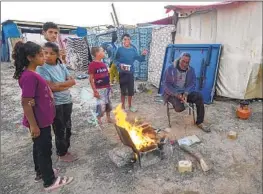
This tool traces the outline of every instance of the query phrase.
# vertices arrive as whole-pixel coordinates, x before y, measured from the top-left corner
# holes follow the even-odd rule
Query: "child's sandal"
[[[68,184],[73,181],[73,177],[65,177],[67,176],[62,177],[58,176],[55,181],[51,186],[44,188],[44,190],[50,192],[48,191],[53,191],[59,188]]]

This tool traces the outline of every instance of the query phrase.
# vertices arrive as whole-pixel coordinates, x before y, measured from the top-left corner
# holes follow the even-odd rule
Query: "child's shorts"
[[[134,75],[131,73],[125,73],[121,72],[119,76],[120,78],[120,83],[121,95],[124,96],[134,96]]]
[[[103,116],[105,112],[111,112],[112,108],[111,102],[110,99],[110,95],[111,89],[109,88],[104,88],[102,89],[97,89],[98,92],[100,96],[100,99],[97,99],[96,111],[96,115],[99,117],[102,117]]]

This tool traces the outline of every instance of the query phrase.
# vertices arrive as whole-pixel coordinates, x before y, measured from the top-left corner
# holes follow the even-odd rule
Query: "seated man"
[[[204,114],[205,114],[203,98],[201,93],[195,91],[196,81],[196,77],[194,69],[189,65],[191,57],[190,53],[182,53],[179,59],[174,61],[173,65],[169,66],[165,72],[164,91],[164,99],[172,104],[176,112],[181,112],[185,110],[184,103],[188,102],[191,103],[195,103],[197,108],[197,118],[196,125],[201,129],[206,132],[210,132],[210,129],[203,123],[204,119]]]

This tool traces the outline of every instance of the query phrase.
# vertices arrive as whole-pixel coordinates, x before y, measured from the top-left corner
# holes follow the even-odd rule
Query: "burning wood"
[[[115,115],[116,125],[126,130],[128,133],[133,143],[138,151],[148,151],[157,147],[157,137],[156,133],[151,126],[147,123],[138,122],[135,117],[134,122],[128,120],[127,115],[127,113],[122,109],[121,105],[118,105],[116,109],[113,111]]]

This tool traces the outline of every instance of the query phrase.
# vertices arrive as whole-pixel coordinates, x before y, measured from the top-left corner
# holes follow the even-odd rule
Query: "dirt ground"
[[[172,132],[178,137],[195,134],[201,139],[202,143],[192,146],[199,151],[212,163],[213,167],[211,171],[204,173],[194,158],[175,147],[173,156],[170,160],[165,159],[154,165],[140,169],[137,164],[132,168],[117,168],[110,159],[107,152],[121,144],[113,125],[104,124],[102,130],[88,123],[88,113],[87,106],[88,102],[84,102],[80,97],[81,87],[88,87],[88,80],[80,80],[71,91],[73,96],[74,108],[72,117],[73,125],[73,131],[71,151],[78,154],[79,160],[71,164],[64,164],[56,160],[54,144],[53,142],[53,165],[59,168],[62,175],[69,175],[75,178],[71,184],[52,193],[71,194],[105,194],[119,194],[123,193],[132,194],[179,194],[183,193],[214,194],[262,194],[262,102],[254,102],[250,105],[253,111],[251,118],[245,121],[237,119],[235,115],[235,108],[238,102],[230,101],[217,101],[206,107],[206,122],[212,124],[212,132],[207,134],[193,126],[191,117],[187,116],[187,111],[179,114],[173,113]],[[22,111],[20,103],[20,90],[17,83],[12,77],[14,69],[10,68],[10,64],[1,64],[1,112],[2,120],[1,143],[1,160],[2,164],[0,180],[2,194],[28,194],[41,193],[42,183],[34,183],[34,172],[32,156],[32,143],[28,131],[21,125]],[[139,110],[138,114],[143,117],[154,126],[160,128],[166,128],[168,125],[165,106],[161,103],[155,102],[154,97],[157,93],[157,89],[153,89],[153,94],[145,93],[136,94],[134,102]],[[190,159],[193,163],[193,172],[185,174],[180,174],[177,169],[178,160]],[[235,140],[229,140],[226,133],[231,130],[237,131],[239,137]],[[117,105],[119,101],[118,87],[114,86],[113,105]]]

